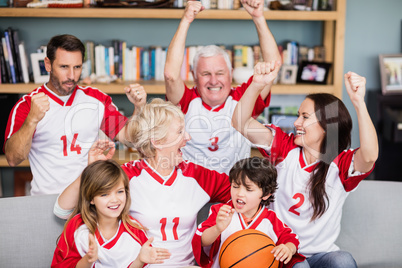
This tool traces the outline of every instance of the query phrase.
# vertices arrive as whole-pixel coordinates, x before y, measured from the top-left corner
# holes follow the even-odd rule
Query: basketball
[[[226,239],[221,248],[219,255],[220,268],[268,268],[266,267],[278,268],[279,263],[271,252],[275,245],[275,244],[269,236],[260,231],[252,229],[245,229],[232,234]]]

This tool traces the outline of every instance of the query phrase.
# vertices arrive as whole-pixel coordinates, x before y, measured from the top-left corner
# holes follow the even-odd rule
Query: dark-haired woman
[[[344,76],[346,89],[357,114],[360,141],[361,147],[355,150],[349,149],[351,141],[352,120],[344,104],[336,97],[330,94],[323,93],[309,94],[299,107],[298,118],[294,123],[296,134],[286,134],[280,129],[272,125],[264,126],[251,117],[253,104],[263,86],[276,77],[279,66],[267,63],[256,65],[253,82],[236,107],[232,121],[233,126],[260,149],[261,153],[266,157],[276,166],[278,173],[278,190],[276,194],[276,202],[272,203],[272,207],[281,219],[288,224],[299,237],[300,243],[299,252],[307,257],[306,261],[295,265],[294,267],[356,267],[356,263],[350,253],[339,250],[335,243],[340,231],[340,224],[343,204],[348,194],[356,188],[360,182],[370,174],[378,157],[378,145],[376,132],[367,110],[364,100],[366,79],[353,72],[349,72]]]

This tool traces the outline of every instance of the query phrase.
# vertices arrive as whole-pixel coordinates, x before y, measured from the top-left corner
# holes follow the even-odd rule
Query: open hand
[[[88,262],[93,263],[97,261],[98,259],[98,247],[93,234],[89,234],[89,246],[87,254],[86,254],[88,258]]]
[[[155,238],[151,237],[144,244],[141,249],[139,254],[139,258],[142,263],[155,264],[160,264],[164,262],[164,260],[169,259],[171,255],[171,254],[167,249],[161,248],[152,247],[151,244]]]
[[[101,160],[108,160],[112,158],[114,154],[115,150],[115,146],[114,142],[107,140],[97,140],[92,146],[89,151],[88,154],[88,165],[96,161]]]
[[[275,255],[276,260],[283,262],[286,264],[290,261],[293,255],[291,250],[289,247],[284,244],[281,244],[277,246],[270,252]]]

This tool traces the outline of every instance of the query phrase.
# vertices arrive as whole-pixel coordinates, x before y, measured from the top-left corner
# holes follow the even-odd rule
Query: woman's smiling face
[[[315,112],[315,108],[314,101],[308,98],[302,102],[299,108],[298,115],[298,119],[294,122],[295,130],[296,128],[295,144],[304,148],[309,151],[314,150],[319,154],[321,145],[325,135],[325,131],[320,125]]]

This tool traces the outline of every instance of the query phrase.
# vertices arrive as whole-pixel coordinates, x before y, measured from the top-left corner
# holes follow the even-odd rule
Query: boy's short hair
[[[235,163],[229,173],[229,177],[230,183],[235,183],[239,185],[246,185],[246,177],[260,188],[261,188],[263,193],[262,197],[271,194],[271,196],[266,200],[262,200],[260,204],[267,205],[274,201],[274,194],[277,189],[277,171],[275,167],[267,158],[254,157],[243,159]]]

